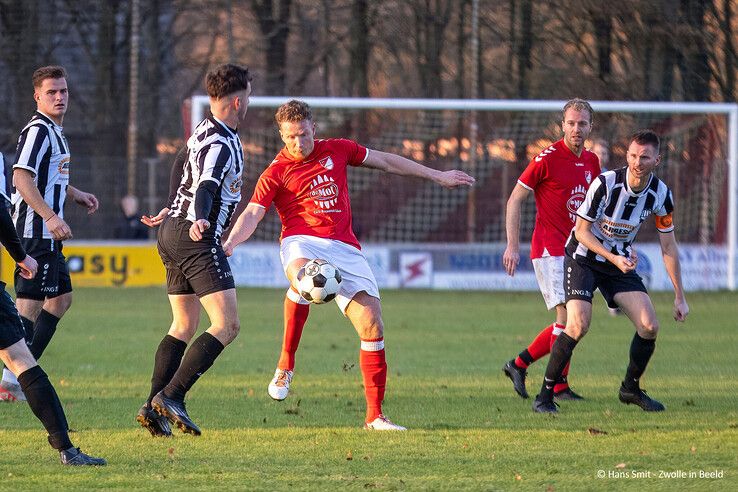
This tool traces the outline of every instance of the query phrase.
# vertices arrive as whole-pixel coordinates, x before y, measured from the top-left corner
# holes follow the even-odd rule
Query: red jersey
[[[284,148],[276,157],[259,178],[250,202],[267,208],[274,203],[282,223],[281,239],[296,235],[307,235],[341,241],[361,249],[359,243],[352,229],[352,215],[347,183],[347,165],[360,166],[368,156],[368,149],[351,140],[341,139],[315,140],[314,149],[304,161],[296,161]]]
[[[577,209],[584,200],[588,188],[593,179],[600,174],[599,158],[595,154],[585,149],[579,158],[570,150],[562,139],[548,147],[532,160],[518,179],[518,183],[534,193],[536,205],[536,220],[531,245],[531,259],[547,256],[564,256],[566,241],[575,223]]]

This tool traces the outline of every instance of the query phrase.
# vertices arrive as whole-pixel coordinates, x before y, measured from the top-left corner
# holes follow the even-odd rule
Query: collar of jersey
[[[628,178],[630,171],[628,167],[626,167],[625,186],[627,193],[631,196],[637,197],[642,195],[649,189],[651,182],[653,178],[653,173],[650,173],[649,180],[646,185],[641,191],[637,193],[632,190],[629,184]]]
[[[56,124],[50,116],[37,109],[36,112],[37,113],[43,117],[48,123],[52,125],[56,128],[60,130],[64,129],[60,125]]]
[[[238,135],[232,129],[226,124],[221,120],[211,114],[211,118],[221,126],[234,137]]]

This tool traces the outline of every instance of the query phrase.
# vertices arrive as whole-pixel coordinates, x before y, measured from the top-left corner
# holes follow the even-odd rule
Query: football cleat
[[[584,397],[574,392],[571,388],[567,387],[567,388],[558,392],[554,392],[554,400],[565,401],[577,401],[584,400]]]
[[[619,393],[619,400],[626,404],[634,404],[640,407],[645,411],[652,412],[664,411],[665,407],[662,403],[649,397],[646,392],[637,387],[635,390],[630,390],[621,385]]]
[[[159,392],[152,400],[151,404],[154,411],[160,415],[167,418],[171,423],[175,425],[183,432],[197,436],[201,435],[201,429],[192,421],[187,413],[184,402],[171,399],[164,396],[163,392]]]
[[[26,397],[21,388],[19,384],[15,383],[10,383],[6,381],[0,381],[0,401],[15,402],[13,401],[23,402],[27,401]]]
[[[539,399],[539,395],[537,395],[533,403],[532,408],[534,412],[539,413],[549,413],[554,414],[558,413],[558,404],[551,400],[545,401]]]
[[[502,369],[504,373],[513,383],[514,388],[518,395],[525,399],[529,398],[525,385],[525,382],[528,370],[519,368],[514,364],[514,360],[510,360],[504,365]]]
[[[275,373],[273,378],[268,386],[268,393],[271,398],[278,401],[282,401],[288,396],[290,384],[293,377],[293,371],[290,370],[276,369]]]
[[[364,423],[364,429],[369,430],[392,431],[406,431],[408,428],[395,424],[386,417],[381,414],[371,422]]]
[[[3,402],[16,402],[17,400],[15,396],[12,393],[5,389],[0,387],[0,401]]]
[[[102,458],[95,458],[84,453],[78,448],[73,447],[66,450],[60,451],[60,455],[61,463],[65,465],[76,466],[103,466],[107,464],[106,460]]]
[[[136,421],[143,427],[149,431],[153,437],[168,437],[172,435],[170,424],[166,417],[164,417],[153,410],[149,404],[144,404],[139,411],[136,417]]]

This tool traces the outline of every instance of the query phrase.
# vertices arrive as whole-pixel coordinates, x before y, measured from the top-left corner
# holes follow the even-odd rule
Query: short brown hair
[[[594,112],[591,105],[586,100],[578,98],[573,98],[566,103],[562,111],[562,122],[568,109],[573,109],[577,111],[587,111],[590,116],[589,121],[591,125],[593,120]]]
[[[223,64],[213,69],[207,73],[205,83],[208,96],[214,99],[220,99],[226,96],[248,88],[251,78],[248,67],[244,67],[233,64]]]
[[[300,122],[306,120],[312,121],[312,114],[310,106],[303,101],[293,99],[282,105],[278,109],[275,115],[275,119],[278,125],[284,122]]]
[[[660,140],[657,134],[653,130],[649,129],[642,129],[637,131],[631,135],[630,142],[635,142],[640,145],[652,145],[658,153],[660,150]]]
[[[65,70],[62,66],[53,66],[47,66],[41,67],[35,70],[32,76],[32,80],[34,88],[40,88],[44,80],[49,79],[55,79],[66,78],[67,74]]]

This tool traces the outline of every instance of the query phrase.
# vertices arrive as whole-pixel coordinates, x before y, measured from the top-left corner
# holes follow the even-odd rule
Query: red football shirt
[[[352,216],[347,184],[347,165],[360,166],[368,156],[368,149],[351,140],[341,139],[323,139],[315,141],[314,149],[305,160],[296,162],[284,148],[276,157],[259,178],[250,202],[267,208],[274,203],[282,223],[281,239],[295,235],[307,235],[337,240],[361,248],[352,228]]]
[[[545,149],[531,161],[517,182],[534,193],[537,211],[534,231],[531,243],[531,259],[547,256],[563,256],[565,252],[565,243],[575,223],[577,209],[584,199],[588,188],[593,179],[601,173],[598,157],[593,153],[585,149],[579,158],[568,148],[562,139]]]

